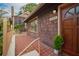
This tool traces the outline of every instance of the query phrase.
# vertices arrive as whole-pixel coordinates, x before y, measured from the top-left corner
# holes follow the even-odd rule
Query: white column
[[[25,23],[25,30],[27,27],[27,23]]]
[[[60,8],[58,6],[58,35],[60,35],[60,16],[61,18],[60,13]]]

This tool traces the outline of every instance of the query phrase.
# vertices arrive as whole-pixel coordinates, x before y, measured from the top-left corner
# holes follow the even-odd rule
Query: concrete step
[[[20,56],[39,56],[39,54],[36,50],[32,50],[34,51],[31,51]]]

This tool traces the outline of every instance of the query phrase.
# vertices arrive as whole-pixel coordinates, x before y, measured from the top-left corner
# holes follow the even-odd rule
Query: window
[[[31,22],[31,26],[30,31],[35,32],[37,32],[37,26],[38,28],[37,24],[37,20],[35,20]]]
[[[68,13],[72,14],[72,16],[75,12],[75,8],[70,8],[72,9],[69,9]]]
[[[66,18],[67,17],[72,16],[72,14],[68,13],[66,13],[64,17]]]
[[[74,16],[74,14],[79,14],[79,5],[77,5],[77,6],[66,10],[65,15],[64,13],[64,18],[71,17],[69,16]]]
[[[76,14],[79,14],[79,6],[77,6],[76,9]]]
[[[70,8],[72,9],[67,10],[64,16],[65,18],[71,16],[73,16],[75,12],[75,8]]]

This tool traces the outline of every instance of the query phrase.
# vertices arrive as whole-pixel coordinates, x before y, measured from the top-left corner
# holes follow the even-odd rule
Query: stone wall
[[[57,19],[50,21],[50,17],[51,18],[55,16],[57,16],[57,14],[53,14],[50,10],[50,12],[44,13],[39,15],[38,18],[39,19],[38,22],[39,26],[38,24],[39,30],[38,28],[40,38],[42,42],[43,42],[49,46],[52,47],[54,41],[52,40],[54,40],[54,36],[59,32],[57,32],[58,30],[57,23],[58,25],[57,20]]]
[[[33,33],[29,31],[30,27],[30,23],[28,23],[27,28],[28,26],[27,30],[28,28],[28,34],[30,34],[30,35],[35,37],[35,36],[40,37],[40,41],[41,41],[47,45],[51,47],[52,47],[54,41],[53,41],[55,36],[58,32],[58,25],[57,21],[59,21],[57,19],[53,20],[49,20],[53,18],[52,17],[58,16],[56,15],[58,14],[53,14],[52,11],[48,12],[45,11],[44,13],[40,13],[40,15],[38,15],[38,34]],[[38,35],[39,36],[37,36],[37,35]]]

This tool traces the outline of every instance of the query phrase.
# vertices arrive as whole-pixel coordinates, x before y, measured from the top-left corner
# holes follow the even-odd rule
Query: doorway
[[[61,17],[60,16],[60,21],[61,25],[60,23],[61,30],[60,28],[61,32],[62,37],[63,35],[64,40],[64,44],[62,48],[62,52],[63,52],[69,55],[79,55],[79,35],[78,37],[79,33],[79,4],[63,4],[59,6],[60,12],[59,10]]]

